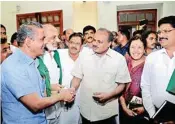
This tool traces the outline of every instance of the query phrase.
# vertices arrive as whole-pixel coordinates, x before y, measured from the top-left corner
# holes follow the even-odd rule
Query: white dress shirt
[[[59,82],[60,74],[60,70],[61,69],[57,68],[57,65],[54,58],[53,59],[54,52],[49,53],[49,52],[46,51],[43,57],[44,64],[45,64],[48,69],[50,77],[50,83],[53,84],[57,84]]]
[[[59,83],[60,73],[60,69],[58,68],[54,58],[53,59],[54,53],[54,52],[49,53],[49,52],[46,51],[44,54],[43,59],[44,64],[45,64],[48,69],[50,78],[50,82],[51,84],[55,84]],[[61,113],[62,109],[61,106],[63,106],[63,103],[61,102],[57,102],[57,103],[45,109],[46,118],[47,118],[49,124],[50,122],[50,120],[57,119],[57,117],[59,117]]]
[[[83,116],[87,119],[91,121],[97,121],[106,119],[118,114],[118,110],[117,104],[118,106],[118,100],[116,99],[107,103],[104,105],[99,104],[94,101],[93,97],[93,93],[98,92],[110,92],[114,90],[115,90],[118,85],[117,82],[122,83],[126,83],[131,81],[125,58],[121,55],[113,50],[109,49],[106,54],[101,57],[97,56],[91,49],[89,52],[87,51],[81,54],[75,64],[75,66],[72,72],[72,75],[81,79],[82,79],[80,90],[80,111]]]
[[[167,53],[165,49],[164,48],[160,50],[152,53],[147,56],[144,67],[142,75],[141,83],[142,95],[143,100],[143,104],[149,115],[151,118],[155,112],[155,107],[159,108],[164,101],[167,100],[171,102],[175,103],[175,96],[167,92],[166,89],[173,71],[175,68],[175,52],[172,54],[174,55],[173,58],[170,58]]]
[[[71,74],[72,70],[74,66],[75,62],[69,55],[68,49],[62,49],[58,50],[60,57],[61,64],[62,68],[62,72],[63,76],[62,81],[62,85],[67,88],[70,88],[71,82],[71,81],[73,77]],[[62,107],[62,111],[60,116],[60,120],[59,124],[78,124],[79,122],[80,117],[79,102],[79,89],[78,91],[75,98],[74,104],[69,108],[68,108],[64,106]]]

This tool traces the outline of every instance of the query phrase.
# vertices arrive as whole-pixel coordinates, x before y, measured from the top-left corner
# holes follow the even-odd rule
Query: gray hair
[[[98,31],[102,31],[107,33],[108,35],[108,42],[112,42],[114,38],[114,37],[111,31],[110,31],[105,28],[99,28]]]
[[[35,29],[34,31],[33,26],[39,28],[43,28],[43,27],[40,23],[32,21],[29,22],[25,24],[22,24],[20,27],[20,28],[17,33],[17,40],[18,44],[22,44],[21,43],[23,44],[24,40],[28,37],[33,40],[34,40]]]

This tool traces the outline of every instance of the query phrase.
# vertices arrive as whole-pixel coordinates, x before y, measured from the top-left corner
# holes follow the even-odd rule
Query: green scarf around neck
[[[42,58],[40,57],[38,57],[39,63],[38,69],[40,73],[41,77],[45,79],[46,89],[46,91],[47,97],[51,96],[51,90],[50,77],[48,69],[44,63]],[[60,68],[60,73],[59,84],[62,84],[62,69],[61,65],[60,58],[59,54],[57,50],[54,51],[54,56],[53,56],[57,65],[58,68]]]

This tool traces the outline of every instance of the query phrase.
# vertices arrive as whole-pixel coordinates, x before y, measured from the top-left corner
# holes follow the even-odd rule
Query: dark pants
[[[115,117],[117,116],[113,116],[109,118],[104,120],[96,121],[92,122],[88,120],[81,115],[82,119],[82,124],[117,124],[116,121]]]
[[[143,115],[138,115],[134,117],[131,117],[126,114],[123,110],[121,104],[119,107],[119,115],[120,119],[119,117],[120,121],[120,124],[150,124],[149,120],[148,121],[147,119],[150,119],[148,117],[148,114],[147,113],[141,114]],[[146,118],[144,117],[147,117],[147,118],[146,120]]]

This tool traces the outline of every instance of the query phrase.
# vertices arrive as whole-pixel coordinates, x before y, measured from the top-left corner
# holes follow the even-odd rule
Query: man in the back
[[[117,34],[118,34],[118,43],[121,44],[113,49],[118,52],[124,56],[127,54],[128,48],[128,41],[130,38],[130,34],[128,30],[126,29],[120,29]]]
[[[69,37],[72,33],[73,35],[74,30],[73,32],[73,29],[69,28],[65,30],[65,48],[68,48]]]
[[[5,38],[1,38],[0,43],[1,56],[0,61],[0,65],[10,54],[11,56],[12,52],[10,49],[10,45],[7,43],[7,39]]]
[[[93,26],[89,25],[85,26],[83,29],[83,33],[85,45],[84,46],[91,49],[92,47],[92,43],[94,39],[94,36],[96,32],[96,30]]]
[[[5,39],[3,38],[7,39],[6,31],[6,27],[4,25],[0,24],[1,27],[0,32],[0,38]]]

